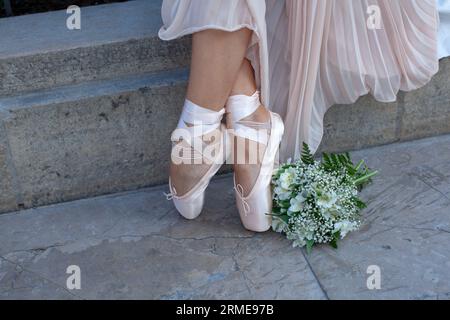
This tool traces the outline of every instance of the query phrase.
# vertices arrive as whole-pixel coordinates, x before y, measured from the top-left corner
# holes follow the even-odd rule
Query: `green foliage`
[[[313,240],[308,240],[306,243],[306,249],[308,256],[312,251],[312,249],[314,245],[315,244]]]
[[[338,241],[340,238],[340,232],[337,232],[333,234],[333,238],[331,242],[330,241],[330,246],[334,248],[335,249],[339,248],[338,247]]]
[[[371,178],[377,174],[377,171],[371,171],[364,162],[364,160],[360,160],[356,166],[351,159],[350,154],[347,152],[343,154],[333,154],[323,153],[321,165],[326,171],[342,173],[346,172],[351,178],[354,184],[361,188],[368,183],[371,182]]]
[[[328,172],[344,173],[346,172],[352,179],[353,183],[362,189],[362,187],[371,182],[373,177],[379,172],[376,171],[371,171],[369,167],[364,163],[364,160],[360,160],[356,166],[351,159],[350,154],[347,152],[342,154],[326,153],[324,152],[322,156],[321,166]],[[310,165],[314,164],[314,157],[307,143],[303,143],[303,146],[301,154],[301,161],[306,164]]]
[[[362,201],[362,200],[357,197],[352,197],[352,202],[361,210],[367,207],[366,203]]]
[[[308,145],[309,144],[303,143],[303,146],[301,155],[301,159],[303,163],[310,165],[314,164],[314,158]]]

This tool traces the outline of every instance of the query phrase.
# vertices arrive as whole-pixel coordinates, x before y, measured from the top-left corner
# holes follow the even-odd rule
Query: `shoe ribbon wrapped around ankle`
[[[190,158],[177,156],[179,158],[183,160],[191,160],[207,158],[209,161],[214,161],[203,154],[205,144],[202,138],[204,136],[211,133],[220,128],[221,122],[226,109],[215,111],[199,106],[186,99],[180,119],[176,130],[172,134],[171,139],[173,142],[177,142],[183,139],[187,142],[194,151],[194,154],[189,157]]]
[[[231,126],[234,131],[234,135],[254,141],[266,145],[267,143],[267,132],[263,132],[260,130],[267,128],[267,123],[263,123],[247,120],[244,119],[254,114],[261,105],[259,93],[257,90],[252,96],[238,95],[230,96],[226,105],[226,109],[228,120],[231,121]]]

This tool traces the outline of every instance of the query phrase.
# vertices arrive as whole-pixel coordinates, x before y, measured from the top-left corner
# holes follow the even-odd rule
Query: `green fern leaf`
[[[303,147],[301,155],[301,159],[303,163],[310,165],[314,164],[314,158],[308,145],[309,144],[303,143]]]

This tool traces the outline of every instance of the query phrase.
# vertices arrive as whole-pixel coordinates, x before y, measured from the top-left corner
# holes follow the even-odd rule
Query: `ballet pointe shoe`
[[[175,143],[181,141],[187,142],[188,148],[175,145],[172,149],[171,161],[178,161],[174,163],[182,161],[191,161],[189,162],[182,162],[194,165],[206,161],[211,165],[207,171],[193,187],[183,195],[178,194],[171,177],[169,177],[169,185],[170,193],[166,194],[167,200],[172,200],[178,212],[185,218],[190,220],[198,217],[201,213],[203,208],[205,196],[205,191],[211,179],[217,172],[226,160],[227,153],[224,149],[226,132],[226,128],[221,122],[225,109],[216,112],[199,106],[188,100],[186,100],[177,129],[172,134],[172,141]],[[202,136],[213,133],[217,140],[214,146],[214,155],[205,154],[205,151],[211,151],[211,146],[205,146]],[[184,155],[185,150],[189,156]],[[180,151],[184,151],[181,157]]]
[[[172,200],[178,212],[185,218],[189,220],[192,220],[198,217],[201,213],[203,208],[205,196],[205,190],[209,182],[205,176],[201,179],[205,178],[203,184],[202,182],[202,187],[192,189],[191,191],[186,194],[182,196],[176,196],[176,191],[172,184],[172,183],[169,177],[169,187],[171,192],[168,196],[168,200]]]
[[[263,156],[258,176],[250,192],[246,195],[242,186],[236,180],[236,174],[234,177],[234,187],[236,198],[236,202],[242,223],[246,229],[256,232],[264,232],[270,229],[271,225],[272,200],[271,183],[274,166],[277,160],[278,150],[284,131],[284,125],[281,117],[277,114],[270,111],[268,136],[265,132],[262,136],[257,130],[248,126],[250,121],[243,120],[255,112],[261,104],[259,98],[259,93],[257,92],[252,96],[238,95],[230,97],[227,103],[226,109],[229,116],[227,120],[231,121],[231,126],[233,129],[234,135],[257,142],[266,146]]]

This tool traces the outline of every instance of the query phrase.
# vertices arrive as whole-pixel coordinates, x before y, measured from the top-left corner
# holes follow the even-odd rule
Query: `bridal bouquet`
[[[314,245],[328,243],[337,249],[337,241],[343,238],[350,232],[358,229],[361,223],[360,211],[367,206],[358,196],[358,192],[378,173],[369,169],[362,159],[358,164],[354,165],[348,153],[342,154],[330,154],[324,153],[321,161],[315,160],[307,144],[303,144],[303,148],[301,158],[295,162],[282,165],[273,175],[273,198],[272,227],[274,231],[285,233],[288,239],[293,241],[293,247],[306,247],[308,254]]]

